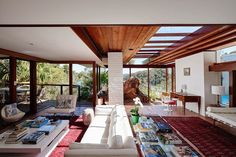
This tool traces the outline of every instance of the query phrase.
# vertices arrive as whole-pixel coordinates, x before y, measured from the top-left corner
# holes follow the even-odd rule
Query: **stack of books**
[[[19,143],[22,139],[28,132],[27,128],[23,127],[25,128],[16,128],[8,137],[5,142],[7,144],[14,144]]]
[[[176,134],[172,133],[162,133],[158,134],[159,139],[163,144],[170,145],[182,144],[182,142],[178,136]]]
[[[153,131],[149,131],[147,132],[139,132],[138,135],[141,142],[158,142],[158,137],[157,137],[155,132]]]
[[[34,121],[31,125],[32,128],[39,128],[44,125],[48,124],[49,120],[45,117],[36,117],[38,118],[34,119]]]
[[[54,129],[55,131],[56,126],[54,125],[45,125],[41,127],[37,130],[43,132],[47,135],[50,134]]]
[[[22,143],[25,144],[36,144],[42,140],[45,136],[45,133],[40,131],[35,131],[37,132],[34,132],[28,135],[22,139]]]
[[[175,146],[171,148],[171,153],[176,157],[198,157],[197,153],[193,151],[192,150],[190,147],[186,146]]]
[[[157,128],[158,126],[158,131],[156,132],[163,133],[171,133],[172,131],[172,129],[169,124],[168,124],[164,122],[156,122]]]
[[[167,157],[166,153],[164,151],[161,147],[160,145],[152,143],[142,143],[141,147],[143,152],[145,156],[146,157]]]

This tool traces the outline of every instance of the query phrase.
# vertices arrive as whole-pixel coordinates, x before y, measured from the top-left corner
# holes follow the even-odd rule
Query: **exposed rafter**
[[[219,26],[205,27],[198,31],[196,35],[193,36],[195,37],[190,37],[188,38],[193,38],[188,42],[184,43],[176,48],[170,51],[164,52],[166,53],[161,53],[161,55],[152,60],[149,64],[165,64],[171,62],[173,62],[175,59],[190,55],[196,53],[201,52],[199,51],[206,50],[212,48],[216,46],[220,46],[220,45],[229,43],[234,41],[236,29],[235,26],[231,26],[225,25],[227,26]]]

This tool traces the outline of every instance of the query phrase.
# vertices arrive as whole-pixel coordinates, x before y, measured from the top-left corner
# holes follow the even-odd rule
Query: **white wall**
[[[0,24],[235,24],[236,22],[235,10],[236,2],[235,0],[147,0],[83,0],[31,0],[0,0]]]
[[[109,104],[112,105],[119,104],[123,105],[124,104],[124,100],[123,95],[124,97],[123,90],[123,56],[121,52],[109,52],[108,55],[108,81],[109,99]]]
[[[205,109],[207,104],[215,104],[216,102],[216,98],[215,96],[211,94],[211,85],[215,84],[219,84],[219,74],[214,72],[209,72],[208,68],[210,64],[214,63],[216,58],[214,52],[210,51],[209,52],[205,51],[205,52],[200,53],[190,56],[176,60],[176,91],[180,91],[181,89],[181,85],[186,83],[187,87],[187,92],[193,94],[201,96],[201,114],[205,116]],[[191,110],[195,112],[198,112],[198,105],[195,103],[186,103],[186,108]],[[189,67],[190,69],[190,76],[184,76],[183,69]]]

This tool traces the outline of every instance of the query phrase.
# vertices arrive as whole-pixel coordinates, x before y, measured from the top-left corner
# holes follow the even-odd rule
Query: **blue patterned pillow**
[[[15,103],[11,104],[10,104],[5,107],[5,113],[6,117],[10,117],[16,115],[17,113],[17,104]]]

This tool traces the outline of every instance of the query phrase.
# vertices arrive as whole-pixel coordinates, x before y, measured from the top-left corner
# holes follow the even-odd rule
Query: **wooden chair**
[[[165,111],[174,111],[169,107],[177,106],[177,100],[173,100],[170,98],[170,94],[166,92],[162,92],[162,102],[163,104],[167,104],[167,109],[166,107]]]

